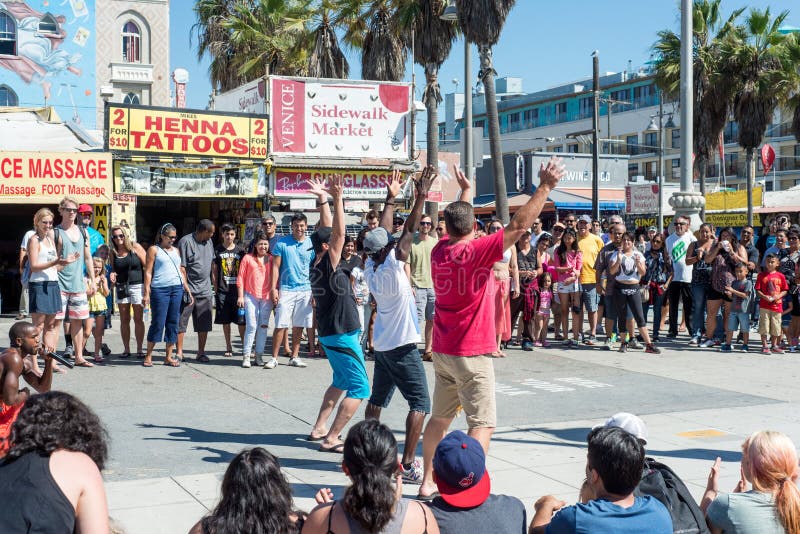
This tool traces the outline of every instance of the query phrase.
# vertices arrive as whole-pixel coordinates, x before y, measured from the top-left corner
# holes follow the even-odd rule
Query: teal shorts
[[[329,363],[333,371],[333,377],[332,386],[347,392],[345,397],[357,399],[366,399],[370,397],[370,390],[363,353],[359,341],[361,330],[355,330],[342,334],[335,334],[328,336],[320,337],[319,340],[325,351]]]

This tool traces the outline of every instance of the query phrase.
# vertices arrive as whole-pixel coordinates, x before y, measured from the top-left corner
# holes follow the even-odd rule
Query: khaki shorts
[[[435,374],[435,383],[432,408],[432,417],[454,418],[463,406],[469,428],[496,428],[495,377],[492,358],[485,355],[467,357],[446,355],[434,352],[433,359]]]
[[[781,321],[781,313],[761,308],[759,311],[759,334],[771,336],[782,336]]]

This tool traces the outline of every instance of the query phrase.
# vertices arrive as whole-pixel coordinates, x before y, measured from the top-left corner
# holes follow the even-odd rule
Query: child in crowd
[[[735,331],[740,330],[742,341],[740,349],[743,353],[748,351],[750,323],[749,325],[749,311],[750,296],[752,292],[752,282],[747,279],[748,271],[747,265],[743,263],[738,263],[735,268],[735,272],[736,280],[726,287],[725,295],[732,299],[726,334],[726,341],[721,348],[722,352],[732,352],[732,338]]]
[[[104,359],[102,355],[102,340],[105,328],[105,318],[108,307],[106,298],[110,293],[105,271],[105,262],[101,257],[93,256],[94,275],[97,282],[97,290],[88,299],[90,317],[84,321],[84,329],[87,340],[89,333],[93,333],[94,337],[95,347],[93,359],[95,363],[103,363]],[[86,280],[88,286],[88,277]]]
[[[779,260],[775,254],[768,254],[765,260],[765,270],[758,275],[755,287],[757,294],[760,298],[759,307],[759,331],[762,342],[762,353],[767,355],[773,352],[779,354],[785,352],[780,348],[781,328],[782,300],[788,291],[788,285],[784,275],[777,271],[779,264]],[[770,336],[772,343],[772,351],[769,346]]]
[[[552,282],[552,274],[546,270],[539,277],[539,305],[534,318],[534,346],[541,347],[545,347],[550,346],[546,340],[551,307],[553,301]]]
[[[790,352],[795,352],[790,347],[792,337],[791,336],[791,321],[792,317],[791,313],[793,309],[793,302],[792,295],[787,292],[787,293],[782,300],[783,309],[781,319],[782,332],[786,342],[782,342],[782,349],[790,348]]]

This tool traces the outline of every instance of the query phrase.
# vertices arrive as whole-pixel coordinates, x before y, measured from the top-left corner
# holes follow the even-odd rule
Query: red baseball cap
[[[78,213],[85,213],[87,212],[92,213],[93,211],[92,207],[88,204],[81,204],[78,209]]]
[[[433,458],[434,478],[441,498],[450,505],[460,508],[472,508],[481,504],[488,498],[491,490],[491,484],[489,474],[485,467],[485,455],[482,447],[477,440],[460,431],[456,430],[447,435],[438,445]]]

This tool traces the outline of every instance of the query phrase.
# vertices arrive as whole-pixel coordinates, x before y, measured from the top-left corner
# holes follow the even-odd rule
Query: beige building
[[[103,124],[104,101],[159,106],[170,106],[169,38],[169,0],[103,0],[96,3],[96,24],[97,32],[96,65],[97,123],[99,129]]]

